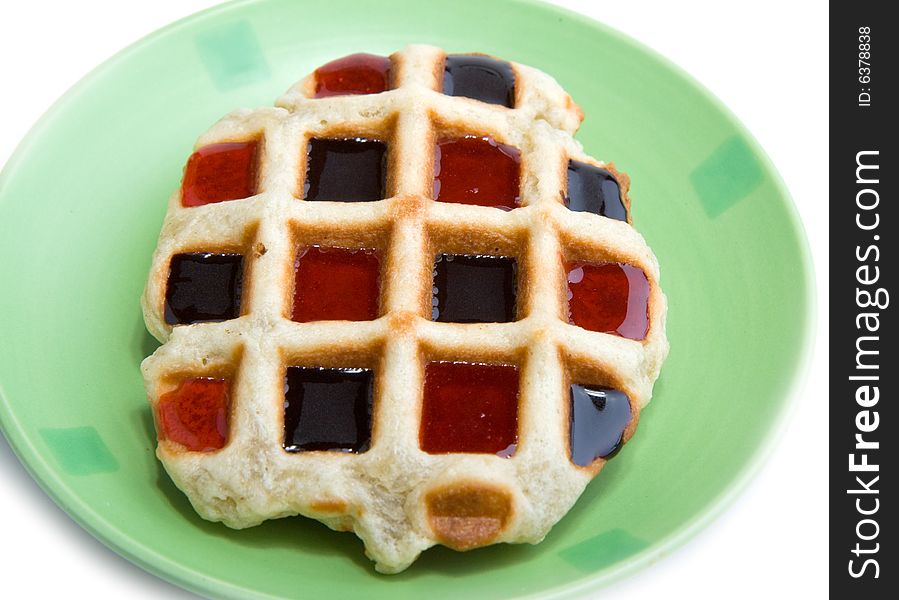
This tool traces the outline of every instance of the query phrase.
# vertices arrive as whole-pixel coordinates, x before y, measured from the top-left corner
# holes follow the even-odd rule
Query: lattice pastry
[[[354,55],[325,65],[290,89],[273,108],[234,111],[201,136],[186,166],[181,189],[172,195],[142,302],[147,327],[163,344],[142,366],[159,436],[157,456],[202,517],[239,529],[298,513],[359,536],[380,572],[400,572],[434,543],[462,550],[499,542],[539,542],[565,513],[619,445],[631,438],[668,349],[664,325],[666,309],[656,259],[629,221],[628,177],[586,155],[572,137],[583,114],[552,78],[532,68],[480,55],[447,55],[437,47],[411,46],[391,56]]]

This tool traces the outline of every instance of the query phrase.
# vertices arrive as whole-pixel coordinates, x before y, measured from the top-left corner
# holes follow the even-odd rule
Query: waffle
[[[157,456],[202,517],[238,529],[294,514],[317,519],[336,531],[355,531],[380,573],[399,573],[435,543],[462,551],[494,543],[538,543],[567,511],[617,448],[632,436],[668,350],[665,334],[666,304],[654,255],[630,222],[627,176],[586,155],[572,136],[584,115],[552,77],[526,66],[481,57],[506,68],[514,83],[506,100],[467,97],[480,72],[462,68],[474,55],[450,55],[430,46],[410,46],[386,59],[364,56],[337,61],[298,82],[271,107],[231,112],[199,138],[181,189],[172,194],[142,301],[147,328],[163,345],[141,365],[159,436]],[[608,178],[621,201],[616,218],[567,207],[577,167]],[[631,323],[613,331],[591,319],[590,310],[609,321],[602,302],[623,302]],[[373,84],[342,79],[361,60],[375,76]],[[624,285],[586,288],[584,302],[577,287],[595,275]],[[499,189],[511,167],[517,188]],[[486,206],[504,194],[512,197],[507,207]],[[443,93],[452,76],[455,96]],[[465,143],[483,153],[466,156]],[[485,176],[482,187],[464,179]]]

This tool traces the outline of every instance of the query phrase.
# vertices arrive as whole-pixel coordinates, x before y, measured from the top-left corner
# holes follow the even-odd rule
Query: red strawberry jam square
[[[156,409],[159,438],[183,445],[187,450],[195,452],[209,452],[223,448],[228,441],[230,399],[229,398],[229,381],[222,379],[197,377],[183,380],[177,388],[162,395],[159,400]]]
[[[589,330],[612,334],[636,340],[644,339],[648,329],[648,310],[649,282],[642,270],[630,265],[618,263],[569,265],[568,272],[569,317],[571,323]]]
[[[314,98],[320,98],[343,95],[358,95],[379,93],[388,90],[391,66],[390,58],[371,54],[357,53],[330,62],[315,70],[315,85]]]
[[[519,374],[515,366],[452,362],[429,362],[426,368],[420,432],[420,445],[423,451],[433,454],[454,453],[488,453],[507,457],[514,454],[517,442]]]
[[[466,136],[462,138],[447,140],[438,143],[436,148],[433,196],[436,201],[495,207],[508,210],[518,206],[520,191],[520,152],[516,148],[497,142],[489,137]]]
[[[376,251],[364,249],[326,248],[314,246],[300,250],[296,264],[294,297],[292,319],[298,322],[307,322],[325,320],[363,321],[377,319],[379,306],[379,259]]]
[[[202,147],[191,155],[187,163],[182,184],[182,206],[193,207],[225,201],[241,199],[256,195],[256,158],[258,141],[252,141],[215,144]]]

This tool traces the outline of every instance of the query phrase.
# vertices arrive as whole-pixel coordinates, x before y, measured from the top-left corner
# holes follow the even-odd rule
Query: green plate
[[[612,578],[652,562],[712,518],[753,471],[784,414],[804,362],[813,318],[810,262],[802,229],[783,183],[755,141],[714,98],[672,65],[621,35],[585,18],[543,4],[458,0],[440,10],[420,0],[386,2],[276,0],[236,2],[188,18],[147,37],[99,67],[60,100],[21,144],[0,178],[0,422],[15,451],[44,489],[77,521],[111,548],[156,574],[192,590],[219,597],[499,598],[517,595],[584,595]],[[590,154],[613,161],[633,178],[634,221],[661,261],[663,289],[668,293],[671,352],[635,437],[539,546],[495,546],[463,554],[433,548],[401,576],[377,576],[354,535],[334,533],[318,523],[294,517],[240,532],[200,520],[154,459],[155,438],[138,363],[157,346],[144,329],[138,302],[170,194],[197,135],[234,107],[268,105],[294,81],[328,60],[359,50],[387,54],[411,42],[431,43],[453,51],[482,51],[534,66],[556,76],[588,115],[579,136]]]

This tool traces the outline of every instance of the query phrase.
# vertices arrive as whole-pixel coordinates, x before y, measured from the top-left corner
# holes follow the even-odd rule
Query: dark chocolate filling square
[[[627,221],[628,213],[623,200],[620,187],[614,176],[607,170],[585,163],[578,162],[573,160],[568,163],[567,185],[568,189],[565,199],[566,206],[572,211],[589,212],[616,220]]]
[[[386,146],[383,142],[361,138],[336,139],[312,138],[308,145],[307,169],[304,187],[304,199],[311,201],[365,202],[384,199],[386,195]]]
[[[173,256],[168,277],[164,310],[166,323],[174,325],[227,320],[239,317],[240,313],[243,278],[243,256],[239,254],[185,253]]]
[[[494,322],[508,322],[516,320],[516,259],[507,257],[455,255],[438,255],[434,270],[432,310],[432,317],[434,321],[461,323]]]
[[[447,96],[466,97],[488,103],[513,108],[515,103],[515,77],[511,65],[507,62],[483,56],[469,55],[452,55],[446,57],[444,69],[443,92]]]
[[[572,462],[580,466],[588,466],[599,458],[609,458],[615,454],[620,446],[624,431],[630,422],[632,414],[627,394],[613,389],[572,384],[570,391],[571,402],[570,409],[570,449]]]
[[[373,372],[366,369],[344,369],[312,368],[292,366],[287,369],[285,387],[283,448],[288,452],[317,451],[333,451],[361,453],[370,447],[373,394]]]

